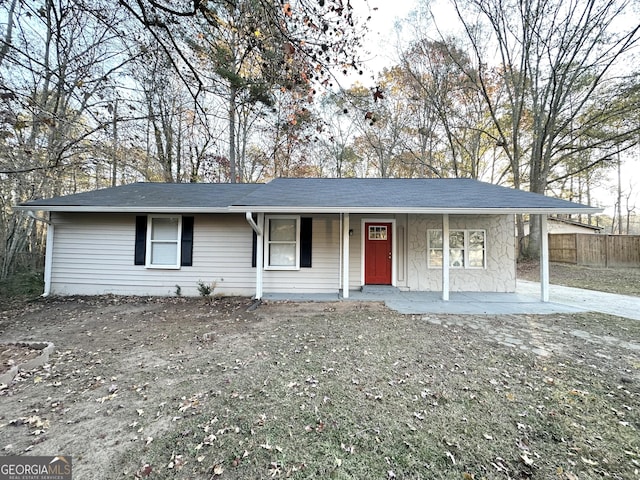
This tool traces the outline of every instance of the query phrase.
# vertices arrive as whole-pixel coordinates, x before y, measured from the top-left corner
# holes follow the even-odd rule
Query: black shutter
[[[252,262],[251,266],[256,268],[257,264],[257,236],[256,231],[252,230],[252,258]]]
[[[300,267],[307,268],[312,267],[312,218],[308,217],[303,217],[301,220],[300,243]]]
[[[194,217],[188,217],[184,216],[186,217],[182,217],[182,225],[181,248],[181,266],[192,266],[193,243],[194,221]]]
[[[147,221],[147,216],[136,216],[135,238],[135,242],[134,265],[145,265],[146,257],[146,243]]]

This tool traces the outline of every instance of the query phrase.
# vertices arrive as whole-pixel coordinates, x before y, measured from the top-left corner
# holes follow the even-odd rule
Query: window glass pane
[[[450,251],[450,266],[460,268],[464,267],[464,250],[460,248],[451,248]]]
[[[464,231],[451,231],[449,236],[450,248],[463,248],[464,246]]]
[[[369,230],[368,237],[369,240],[386,240],[387,238],[387,227],[385,226],[369,226]]]
[[[442,267],[442,261],[443,259],[442,250],[430,249],[429,252],[429,266],[432,267]]]
[[[177,265],[177,244],[174,242],[155,242],[151,244],[151,265]]]
[[[485,235],[484,231],[469,231],[469,266],[476,268],[483,268],[485,261]]]
[[[269,266],[296,266],[296,244],[271,244],[269,252]]]
[[[470,231],[469,234],[469,244],[472,245],[479,245],[484,246],[484,232],[482,231]]]
[[[152,231],[151,236],[152,240],[178,240],[178,218],[152,218]]]
[[[484,267],[484,249],[471,249],[469,252],[469,267],[480,268]]]
[[[270,241],[296,241],[296,219],[270,219]]]
[[[440,230],[430,230],[429,233],[429,247],[432,248],[442,248],[442,231]]]

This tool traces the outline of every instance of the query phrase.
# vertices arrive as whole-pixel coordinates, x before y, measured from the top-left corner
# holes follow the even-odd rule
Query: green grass
[[[42,294],[44,285],[42,272],[25,272],[21,273],[17,273],[0,282],[0,299],[31,298]]]

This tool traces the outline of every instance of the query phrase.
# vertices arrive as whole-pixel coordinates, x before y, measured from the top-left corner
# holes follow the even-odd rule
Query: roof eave
[[[19,205],[12,207],[16,210],[33,211],[64,212],[69,213],[140,213],[138,212],[165,214],[182,213],[229,213],[228,207],[191,207],[187,206],[181,207],[171,207],[171,208],[156,206],[152,207],[146,206],[115,207],[113,206],[78,206],[28,205]]]
[[[593,207],[563,207],[551,208],[547,207],[515,208],[511,207],[503,208],[443,208],[421,207],[406,207],[402,208],[390,207],[303,207],[281,206],[232,206],[228,211],[242,213],[250,212],[259,213],[297,213],[301,214],[308,213],[335,213],[368,214],[376,213],[383,214],[395,214],[399,213],[416,214],[447,214],[460,215],[471,214],[475,215],[484,214],[591,214],[602,213],[605,209]]]
[[[291,214],[320,213],[381,214],[395,214],[399,213],[414,214],[441,214],[464,215],[495,214],[591,214],[602,213],[604,209],[593,207],[563,207],[551,208],[547,207],[515,208],[511,207],[477,208],[395,207],[341,207],[337,206],[325,207],[319,207],[307,206],[303,207],[289,206],[242,206],[220,207],[166,207],[156,206],[152,207],[144,206],[116,207],[110,206],[88,206],[18,205],[13,209],[28,211],[41,211],[71,213],[140,213],[138,212],[165,214],[196,213],[244,213],[248,212],[261,213],[284,213]]]

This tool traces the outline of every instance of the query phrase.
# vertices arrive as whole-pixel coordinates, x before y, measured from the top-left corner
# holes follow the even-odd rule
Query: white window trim
[[[145,267],[149,269],[179,269],[181,268],[182,220],[182,215],[148,215],[147,220],[146,254],[145,257]],[[176,247],[177,250],[176,255],[176,264],[167,264],[163,265],[151,263],[152,247],[153,241],[151,237],[152,235],[153,219],[157,218],[173,218],[178,219]]]
[[[272,215],[268,216],[265,216],[265,231],[264,240],[265,244],[264,261],[264,270],[276,270],[291,271],[300,270],[300,239],[301,217],[298,215]],[[270,221],[273,219],[296,220],[295,256],[295,265],[289,266],[269,265],[271,245],[273,243],[279,243],[270,241]],[[279,242],[282,243],[292,243],[290,242]]]
[[[449,266],[450,269],[455,270],[479,270],[486,269],[487,257],[487,234],[485,229],[475,228],[462,229],[458,228],[452,228],[449,233],[463,231],[464,233],[464,244],[463,248],[464,252],[464,266],[460,267],[453,266]],[[470,266],[469,257],[469,242],[470,232],[483,232],[484,244],[483,266],[481,267]],[[442,229],[428,229],[427,234],[427,265],[429,269],[441,269],[442,265],[431,265],[431,257],[429,253],[431,249],[430,240],[430,232],[435,231],[442,232]],[[442,246],[438,249],[442,250]]]

